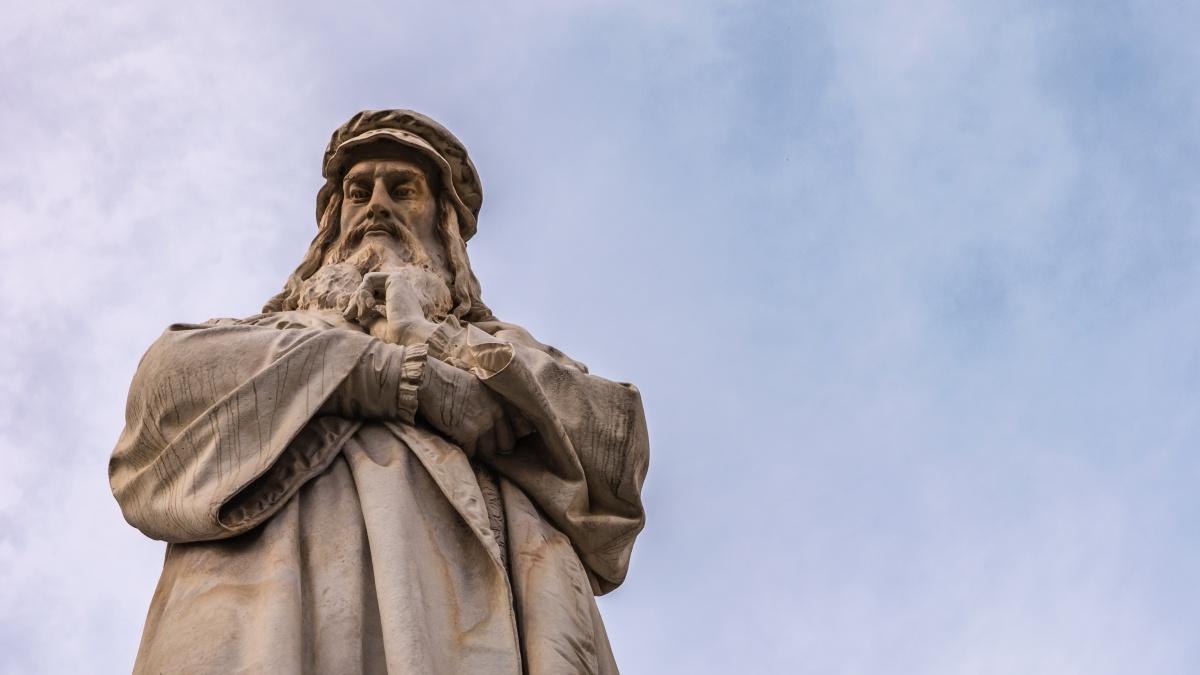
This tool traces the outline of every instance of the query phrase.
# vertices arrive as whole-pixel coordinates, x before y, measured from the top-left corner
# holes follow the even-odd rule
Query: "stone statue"
[[[360,112],[334,133],[323,159],[324,185],[317,197],[318,232],[300,265],[259,316],[170,326],[144,354],[130,387],[125,426],[109,464],[110,483],[126,520],[148,536],[168,542],[163,571],[150,607],[135,668],[138,673],[252,673],[545,674],[618,672],[594,598],[619,586],[625,577],[633,543],[644,522],[640,492],[648,461],[648,440],[639,393],[632,385],[604,380],[518,326],[498,320],[483,302],[466,251],[482,201],[481,183],[463,145],[440,124],[411,110]]]

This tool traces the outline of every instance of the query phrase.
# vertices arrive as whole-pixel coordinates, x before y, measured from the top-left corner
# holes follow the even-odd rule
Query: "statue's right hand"
[[[418,329],[429,323],[425,317],[421,295],[412,283],[412,275],[401,272],[373,272],[365,275],[357,290],[353,294],[344,313],[345,318],[362,326],[376,335],[372,327],[381,317],[376,307],[382,303],[384,310],[383,319],[386,323],[386,330],[378,337],[395,344],[410,344],[410,337],[419,333]]]
[[[509,453],[515,444],[514,431],[499,399],[474,374],[451,366],[435,359],[428,359],[418,394],[418,413],[435,428],[457,443],[470,457],[480,453]]]

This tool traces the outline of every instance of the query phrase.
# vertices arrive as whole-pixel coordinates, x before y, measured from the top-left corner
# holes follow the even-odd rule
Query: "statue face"
[[[420,243],[436,268],[444,268],[444,250],[437,232],[438,211],[436,197],[426,170],[415,158],[366,158],[352,165],[344,177],[338,245],[342,250],[350,252],[364,245],[381,245],[394,251],[403,259],[412,260],[416,257],[405,242],[404,230]]]

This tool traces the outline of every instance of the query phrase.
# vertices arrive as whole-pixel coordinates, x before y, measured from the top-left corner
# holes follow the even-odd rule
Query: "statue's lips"
[[[383,235],[392,236],[393,232],[392,228],[386,225],[373,225],[366,229],[363,235],[364,237],[374,235]]]

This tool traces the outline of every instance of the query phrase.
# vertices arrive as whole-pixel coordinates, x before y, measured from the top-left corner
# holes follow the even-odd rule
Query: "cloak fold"
[[[511,453],[469,459],[460,449],[416,420],[416,392],[428,347],[388,345],[353,330],[300,328],[292,316],[284,329],[233,322],[172,326],[149,348],[130,388],[126,425],[110,463],[110,482],[126,520],[149,536],[169,542],[164,570],[150,610],[136,668],[138,672],[616,673],[593,593],[609,592],[624,580],[634,539],[645,521],[639,496],[649,451],[638,390],[597,377],[510,325],[496,323],[490,332],[451,320],[429,339],[428,354],[469,368],[534,430]]]

